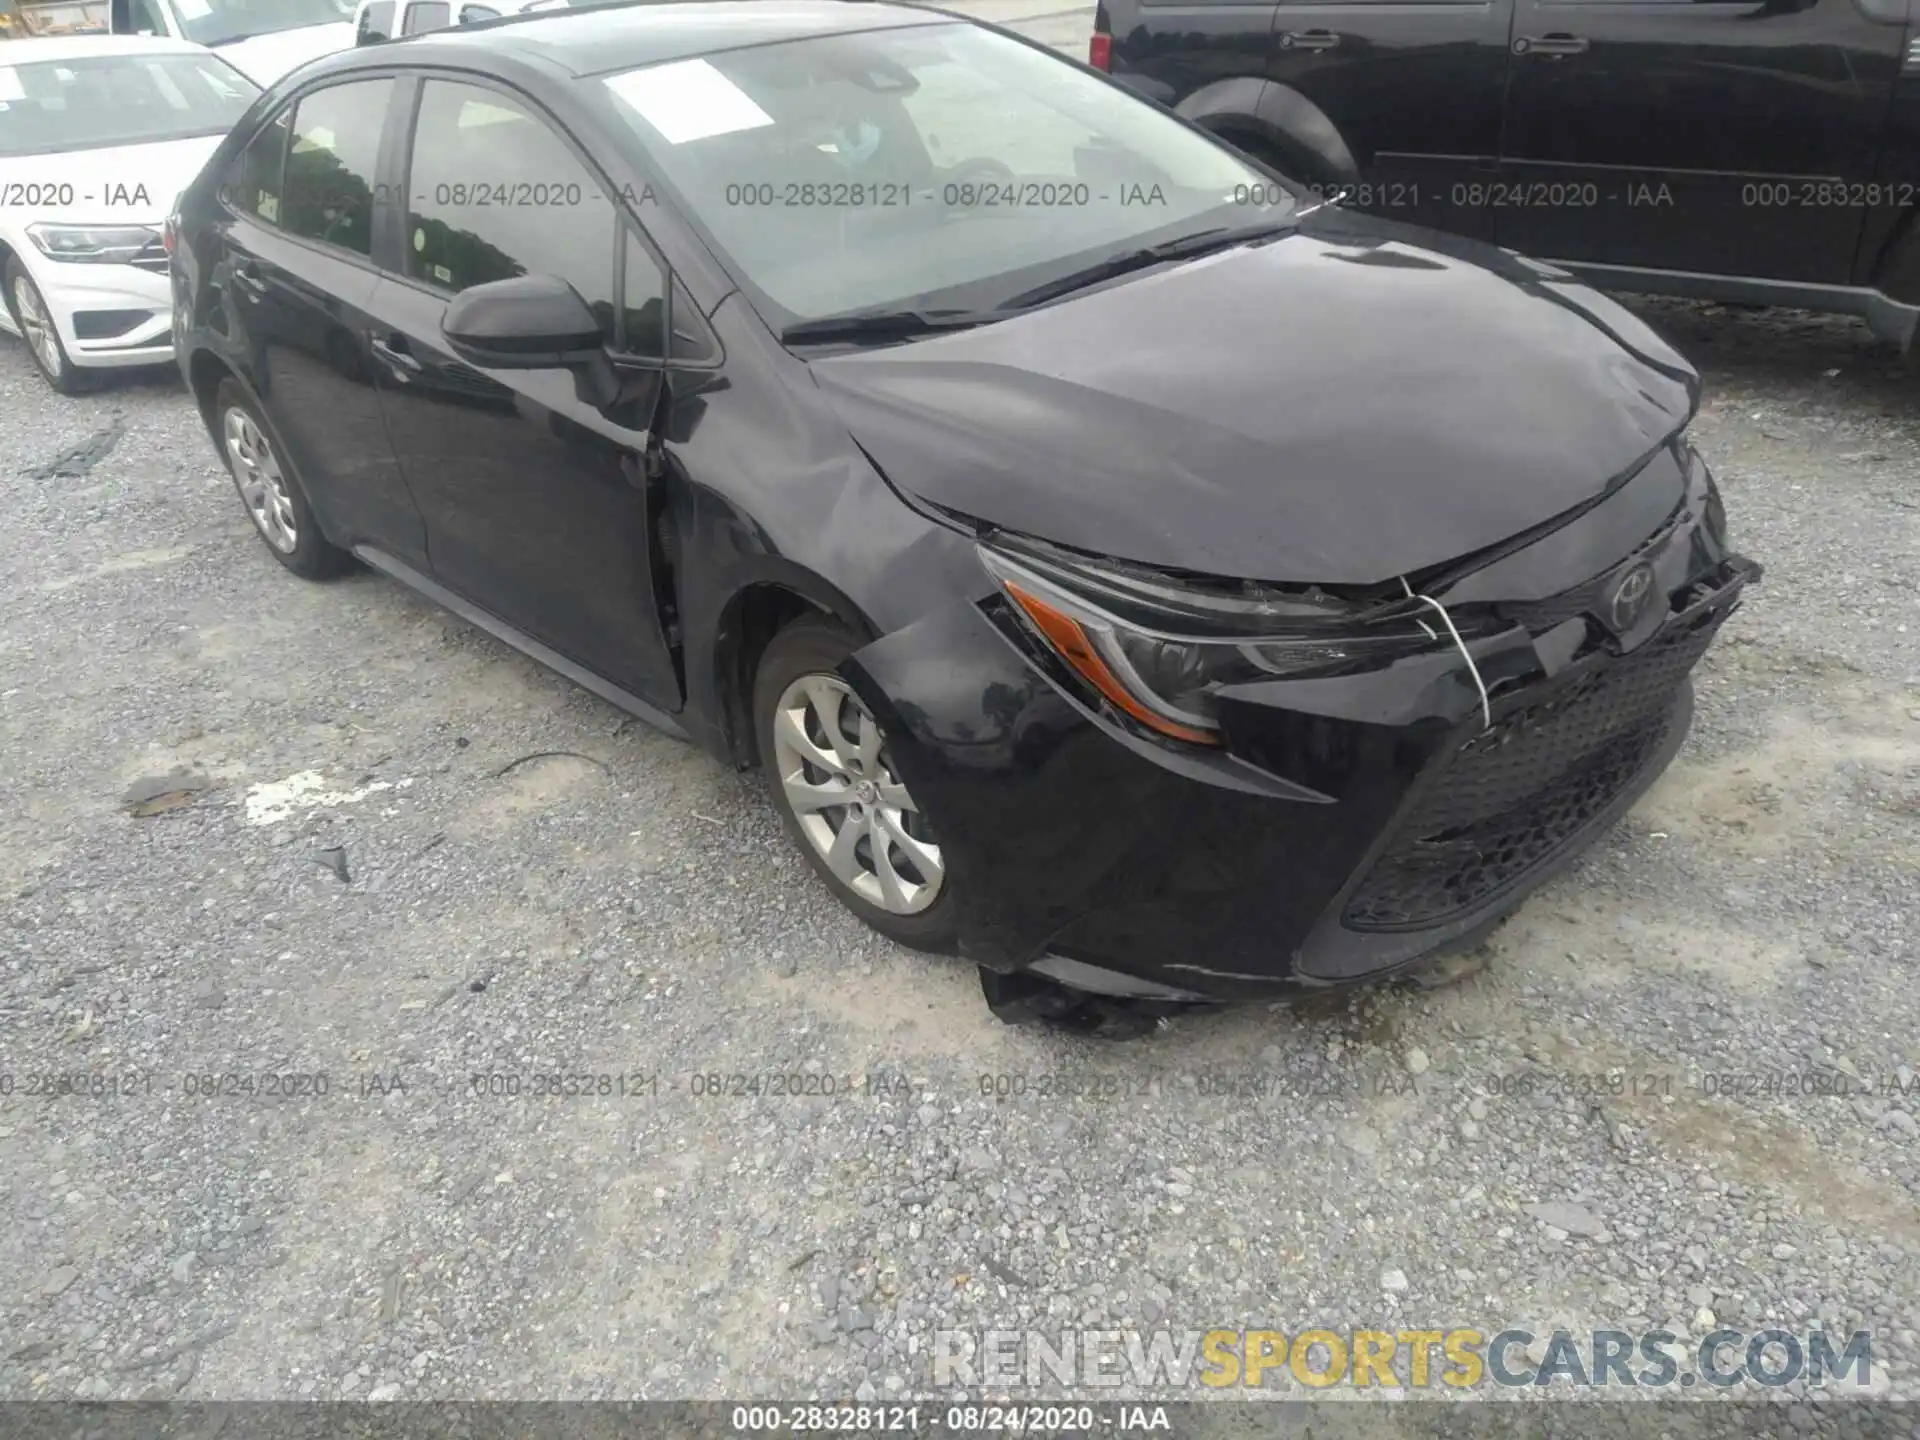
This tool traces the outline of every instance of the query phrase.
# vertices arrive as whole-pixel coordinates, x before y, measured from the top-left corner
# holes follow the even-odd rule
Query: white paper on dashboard
[[[615,95],[637,110],[671,145],[771,125],[775,121],[721,72],[703,58],[650,67],[610,78],[605,82]]]
[[[14,67],[0,66],[0,101],[24,100],[27,96]]]

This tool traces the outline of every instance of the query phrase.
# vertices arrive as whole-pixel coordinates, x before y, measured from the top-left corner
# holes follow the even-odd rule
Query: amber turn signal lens
[[[1159,715],[1135,698],[1121,683],[1094,646],[1079,621],[1009,580],[1002,581],[1005,590],[1066,662],[1109,701],[1132,718],[1158,732],[1184,742],[1218,747],[1221,742],[1218,734],[1178,724]]]

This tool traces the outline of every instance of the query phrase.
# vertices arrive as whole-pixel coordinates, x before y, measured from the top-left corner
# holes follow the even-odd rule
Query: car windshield
[[[9,66],[0,63],[0,155],[11,156],[103,149],[223,133],[230,129],[260,92],[253,83],[220,58],[202,54],[113,54]]]
[[[778,326],[865,311],[992,306],[1113,256],[1194,234],[1285,221],[1298,198],[1225,148],[1113,84],[1018,41],[968,24],[939,24],[803,39],[645,67],[599,79],[663,182]]]
[[[203,45],[221,45],[260,35],[321,24],[347,22],[353,19],[354,5],[336,0],[173,0],[185,37]]]

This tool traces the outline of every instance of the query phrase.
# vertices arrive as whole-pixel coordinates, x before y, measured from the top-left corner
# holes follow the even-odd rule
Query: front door
[[[1517,0],[1498,224],[1501,244],[1545,258],[1816,283],[1846,284],[1875,174],[1879,140],[1903,54],[1904,0]]]
[[[372,350],[381,373],[381,400],[394,450],[426,521],[432,572],[440,582],[539,641],[664,710],[680,708],[678,684],[654,599],[644,461],[653,406],[643,397],[607,413],[582,402],[566,369],[482,371],[457,360],[440,333],[450,297],[471,286],[524,274],[554,274],[571,283],[601,318],[610,348],[658,360],[658,336],[639,333],[644,315],[657,331],[663,272],[627,229],[603,185],[547,118],[505,91],[437,78],[422,86],[404,196],[404,270],[381,281],[372,299]]]

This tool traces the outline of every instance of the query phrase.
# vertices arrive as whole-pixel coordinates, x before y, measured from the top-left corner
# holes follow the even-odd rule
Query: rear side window
[[[370,256],[374,181],[381,138],[394,82],[390,78],[346,83],[315,92],[297,101],[285,171],[281,226],[291,234],[335,246],[363,256]]]
[[[391,39],[394,7],[393,0],[375,0],[361,12],[357,34],[357,39],[362,42]]]
[[[284,110],[262,129],[234,161],[222,186],[222,199],[232,208],[272,225],[280,223],[282,179],[290,125],[290,111]]]
[[[618,230],[611,201],[598,181],[548,123],[505,94],[479,87],[430,79],[423,88],[414,138],[407,196],[408,274],[447,293],[524,274],[550,274],[569,282],[593,308],[610,343],[615,337],[614,267]]]
[[[425,0],[409,9],[406,16],[404,34],[412,35],[446,27],[450,22],[450,5],[444,0]]]
[[[460,13],[460,19],[462,24],[474,23],[486,19],[497,18],[500,12],[489,6],[477,4],[471,4],[463,7]]]

